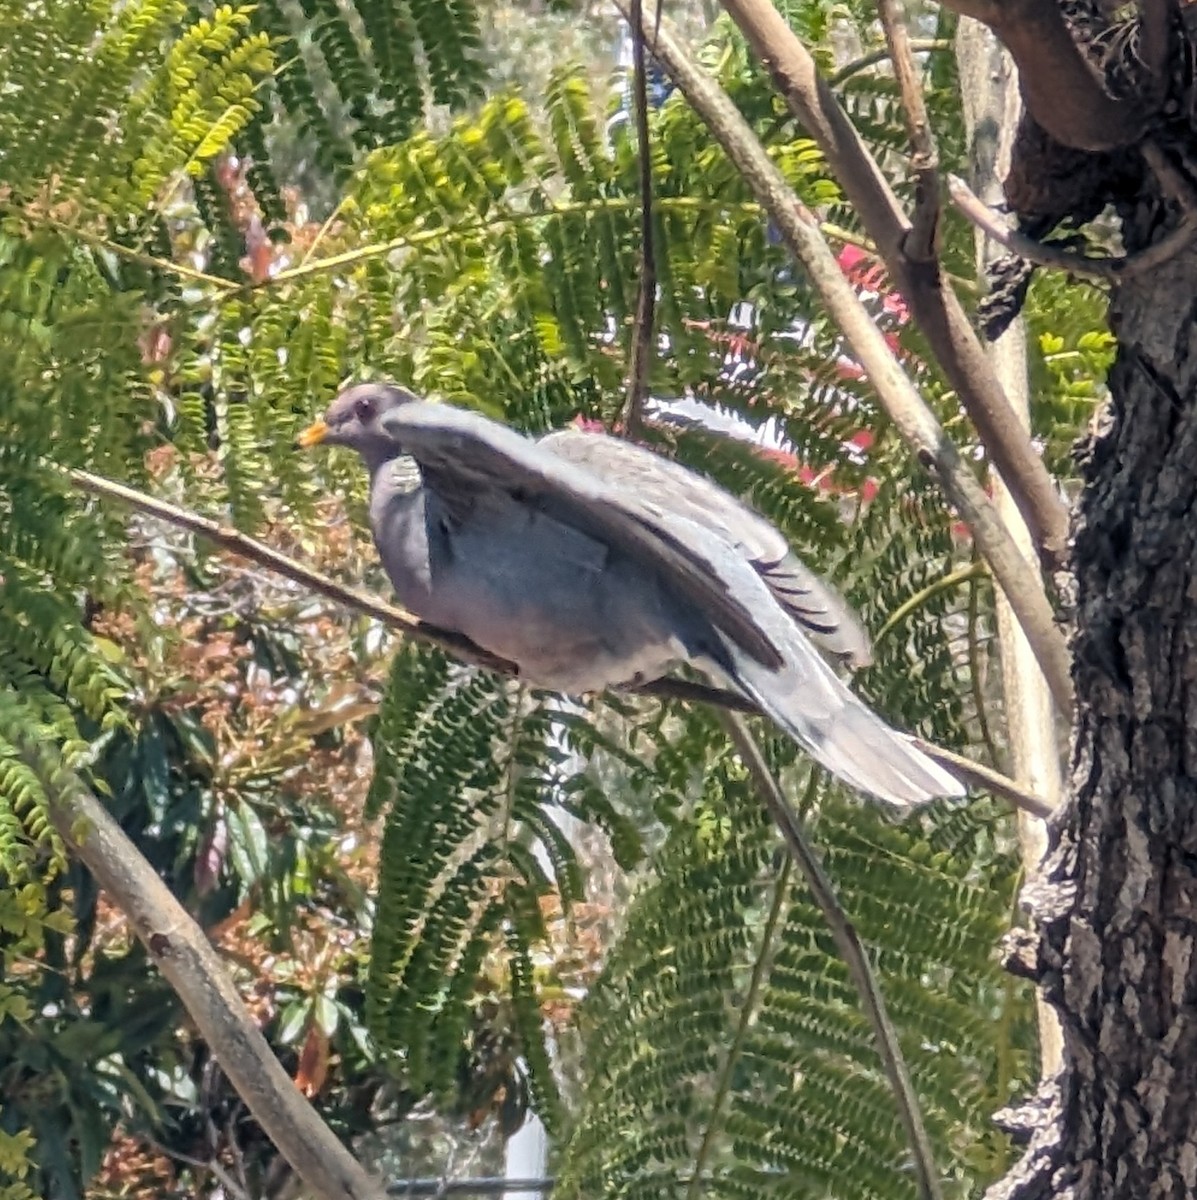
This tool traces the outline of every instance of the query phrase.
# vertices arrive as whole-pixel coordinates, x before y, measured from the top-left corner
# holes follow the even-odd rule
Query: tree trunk
[[[1019,1116],[1032,1141],[1025,1159],[989,1197],[1136,1198],[1197,1196],[1197,601],[1197,247],[1117,289],[1110,318],[1120,346],[1109,380],[1111,396],[1080,452],[1085,485],[1075,529],[1076,623],[1074,677],[1077,699],[1072,802],[1060,816],[1039,885],[1027,892],[1042,933],[1031,969],[1061,1014],[1065,1069]],[[1123,234],[1129,250],[1148,243],[1157,205],[1130,214]]]

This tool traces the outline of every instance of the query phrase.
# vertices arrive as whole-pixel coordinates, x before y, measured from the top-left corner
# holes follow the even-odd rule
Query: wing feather
[[[554,454],[605,478],[617,474],[621,484],[645,501],[670,510],[723,536],[748,560],[764,580],[779,603],[827,652],[859,669],[872,661],[869,636],[835,590],[794,555],[782,534],[772,524],[715,483],[681,465],[621,439],[570,428],[541,438],[538,444]]]

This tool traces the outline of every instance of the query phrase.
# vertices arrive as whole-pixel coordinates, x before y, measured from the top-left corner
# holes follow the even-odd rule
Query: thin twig
[[[981,657],[982,648],[979,633],[980,605],[980,575],[970,581],[968,608],[967,643],[970,682],[976,716],[982,743],[986,747],[991,761],[1001,761],[986,712],[986,698],[984,694]]]
[[[259,281],[249,279],[240,281],[209,275],[178,262],[154,256],[18,206],[0,202],[0,213],[8,212],[32,223],[47,228],[126,261],[134,262],[167,276],[211,286],[221,292],[221,298],[235,298],[251,293],[267,291],[323,273],[346,269],[405,249],[429,245],[443,239],[536,222],[561,215],[615,213],[639,207],[639,197],[614,197],[582,201],[556,200],[548,211],[507,212],[498,217],[458,222],[428,230],[418,230],[382,243],[374,243],[314,260],[308,255],[296,266],[287,268]],[[761,216],[759,204],[689,196],[664,196],[655,198],[654,209],[658,212],[708,212],[729,215]],[[825,221],[820,227],[829,239],[871,250],[871,243],[858,233]],[[200,302],[209,303],[211,298],[205,295]],[[322,226],[318,239],[326,232]]]
[[[504,673],[514,674],[514,666],[483,650],[462,636],[427,625],[408,613],[366,592],[340,584],[267,545],[218,522],[87,471],[74,469],[64,472],[80,489],[92,494],[117,499],[139,511],[195,533],[225,550],[256,562],[281,576],[358,613],[371,617],[391,627],[438,645],[473,664]]]
[[[912,163],[916,184],[915,203],[905,247],[906,252],[914,262],[932,262],[937,256],[937,233],[940,214],[940,184],[938,155],[925,101],[922,83],[914,57],[908,31],[897,0],[877,0],[877,10],[889,49],[912,153]]]
[[[234,293],[242,286],[236,281],[209,274],[175,261],[162,259],[151,254],[123,245],[91,231],[11,203],[2,203],[0,209],[34,225],[50,229],[64,237],[70,238],[94,249],[103,251],[121,259],[197,284],[202,284],[224,294]]]
[[[256,563],[331,600],[349,610],[374,619],[402,633],[441,647],[468,663],[509,676],[518,676],[515,666],[487,652],[459,634],[439,629],[368,593],[340,584],[257,540],[203,516],[84,470],[66,470],[62,473],[86,493],[115,500],[176,527],[189,530],[233,554]],[[708,704],[717,709],[758,715],[759,710],[742,696],[726,690],[679,678],[663,678],[626,690],[634,694]],[[977,762],[969,767],[976,779],[988,772],[1000,783],[1000,793],[1010,799],[1020,794],[1016,784]]]
[[[623,420],[624,430],[630,436],[639,435],[643,424],[643,408],[647,393],[649,371],[653,356],[655,318],[656,270],[652,197],[653,185],[644,30],[642,18],[642,0],[631,0],[632,8],[631,30],[633,53],[633,103],[637,142],[639,189],[641,205],[640,226],[641,245],[639,286],[632,338]]]
[[[504,1197],[511,1193],[526,1193],[533,1192],[547,1198],[555,1185],[555,1177],[527,1178],[502,1176],[498,1177],[448,1178],[435,1179],[429,1178],[395,1180],[388,1186],[388,1195],[394,1197],[420,1197],[432,1200],[442,1197],[463,1195],[468,1196],[493,1196]]]
[[[244,1107],[244,1103],[238,1103],[226,1117],[225,1137],[226,1145],[233,1158],[237,1173],[237,1178],[243,1192],[248,1196],[251,1191],[249,1184],[244,1155],[236,1135],[236,1123]]]
[[[1073,711],[1070,655],[1037,573],[1024,559],[969,462],[965,461],[901,366],[846,277],[811,213],[803,206],[738,109],[712,76],[694,61],[664,23],[655,45],[656,56],[712,132],[768,214],[792,254],[802,265],[814,289],[868,377],[875,394],[904,441],[935,477],[967,526],[999,585],[1006,593],[1063,713]],[[1029,440],[1003,395],[1000,401],[1023,442],[1029,447]],[[615,0],[623,11],[628,0]],[[1041,471],[1046,471],[1040,458],[1034,458]]]
[[[200,1159],[173,1149],[150,1137],[144,1137],[145,1143],[163,1156],[192,1167],[210,1172],[230,1196],[235,1200],[250,1200],[250,1194],[247,1188],[240,1187],[216,1159]]]
[[[976,577],[986,574],[984,562],[975,558],[973,560],[936,579],[909,598],[890,613],[885,622],[873,639],[874,646],[905,620],[909,615],[938,594],[948,591]]]
[[[847,63],[828,77],[828,84],[834,88],[853,76],[890,57],[890,47],[884,46],[867,53]],[[913,53],[921,53],[951,51],[954,43],[949,39],[911,39],[909,45]]]
[[[1187,216],[1197,211],[1197,197],[1187,178],[1173,165],[1157,142],[1147,140],[1140,148],[1140,152],[1159,182],[1162,193],[1175,202],[1183,214]]]
[[[808,838],[799,814],[788,802],[742,716],[721,711],[720,718],[756,784],[757,791],[784,838],[792,856],[806,880],[812,896],[824,918],[860,996],[862,1006],[872,1026],[876,1043],[907,1134],[920,1193],[927,1200],[941,1200],[939,1178],[916,1094],[877,979],[854,926],[837,897],[832,884]]]
[[[349,193],[337,204],[329,214],[306,249],[297,266],[301,268],[307,268],[315,256],[317,248],[340,218],[344,208],[353,193]]]
[[[991,768],[941,747],[936,746],[918,738],[913,738],[913,743],[930,758],[959,776],[965,783],[1008,800],[1017,808],[1038,818],[1045,819],[1055,811],[1054,806],[1043,798],[1019,785],[1010,778]]]
[[[1042,266],[1063,270],[1072,275],[1096,282],[1108,282],[1116,277],[1118,259],[1103,257],[1086,257],[1065,249],[1038,242],[1008,225],[1002,215],[989,208],[958,175],[950,175],[948,179],[949,194],[954,204],[970,222],[995,242],[1022,258]]]
[[[949,193],[954,203],[968,220],[994,241],[1026,260],[1044,267],[1061,270],[1076,277],[1102,283],[1133,278],[1162,265],[1188,246],[1197,234],[1197,211],[1185,215],[1174,229],[1159,241],[1132,255],[1119,257],[1101,256],[1090,257],[1039,242],[1008,226],[1002,216],[985,205],[961,178],[953,175],[948,178]]]

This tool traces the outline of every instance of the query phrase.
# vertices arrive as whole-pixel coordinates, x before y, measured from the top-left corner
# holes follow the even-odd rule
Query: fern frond
[[[582,1124],[572,1133],[559,1187],[564,1195],[687,1196],[700,1186],[705,1194],[750,1195],[782,1188],[787,1195],[914,1196],[916,1187],[903,1168],[906,1147],[866,1021],[822,920],[800,884],[771,866],[775,836],[755,811],[740,769],[724,757],[710,776],[694,816],[678,825],[658,860],[659,874],[637,897],[619,947],[586,1004],[588,1084]],[[843,808],[824,799],[815,828],[844,904],[874,957],[941,1162],[960,1163],[962,1149],[982,1133],[993,1103],[996,1021],[1002,979],[990,952],[1015,878],[1009,860],[985,884],[966,879],[963,867],[927,853],[917,832],[888,826],[869,810]],[[958,1166],[950,1178],[950,1193],[961,1196],[978,1181]],[[1029,1027],[1019,1026],[1021,1069],[1029,1070]]]
[[[562,829],[556,802],[577,771],[566,769],[570,757],[560,751],[556,710],[548,699],[526,694],[517,685],[471,670],[449,667],[442,655],[406,644],[398,652],[374,737],[376,766],[369,811],[385,813],[381,878],[367,994],[367,1016],[375,1037],[387,1048],[401,1051],[412,1086],[421,1091],[439,1086],[435,1068],[463,1050],[464,1008],[482,955],[505,946],[511,1003],[530,1072],[529,1085],[550,1119],[558,1104],[546,1053],[531,954],[547,937],[540,901],[554,895],[566,912],[584,893],[576,852]],[[605,823],[615,814],[610,805],[571,806]],[[610,820],[626,853],[636,844],[620,819]],[[567,723],[577,738],[577,719]]]

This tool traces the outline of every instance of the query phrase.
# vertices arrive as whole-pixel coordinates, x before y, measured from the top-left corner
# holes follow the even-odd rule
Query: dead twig
[[[889,58],[891,54],[890,48],[886,46],[869,52],[845,64],[828,77],[829,86],[836,87],[855,75]],[[953,42],[949,39],[911,39],[909,43],[910,49],[913,53],[945,52],[953,49]]]
[[[215,1158],[203,1160],[173,1149],[154,1139],[147,1137],[145,1141],[148,1146],[165,1157],[183,1164],[211,1173],[220,1185],[233,1200],[252,1200],[250,1191],[236,1182]]]

